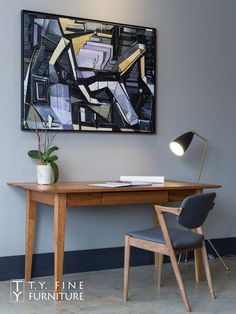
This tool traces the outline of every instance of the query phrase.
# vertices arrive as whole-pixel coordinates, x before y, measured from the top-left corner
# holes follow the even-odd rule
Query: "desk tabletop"
[[[216,189],[221,187],[221,185],[210,184],[200,183],[196,183],[177,181],[173,181],[169,180],[161,184],[155,184],[148,186],[137,186],[115,187],[105,187],[89,186],[89,184],[102,183],[104,182],[94,182],[89,181],[83,182],[58,182],[57,184],[47,185],[39,185],[35,183],[8,183],[8,185],[26,190],[32,191],[52,194],[69,193],[94,193],[103,192],[107,193],[111,192],[130,191],[155,191],[184,190],[189,189],[187,190],[206,189]]]

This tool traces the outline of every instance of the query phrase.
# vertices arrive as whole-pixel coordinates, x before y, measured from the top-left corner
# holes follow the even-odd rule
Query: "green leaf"
[[[54,155],[48,158],[49,162],[53,162],[59,159],[58,158],[56,155]]]
[[[52,161],[51,163],[50,161],[51,169],[52,167],[53,178],[53,182],[54,184],[58,181],[59,177],[59,171],[58,167],[56,163]]]
[[[56,146],[54,146],[50,148],[46,151],[45,155],[47,156],[47,158],[55,151],[60,149]]]
[[[28,153],[29,157],[34,158],[32,159],[37,159],[41,160],[42,158],[42,153],[40,151],[36,150],[30,150]]]

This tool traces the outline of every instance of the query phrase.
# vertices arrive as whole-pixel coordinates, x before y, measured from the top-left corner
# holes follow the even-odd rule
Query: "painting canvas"
[[[22,109],[21,125],[23,130],[41,129],[46,125],[49,130],[60,131],[79,131],[151,133],[155,133],[156,55],[156,30],[152,28],[121,24],[29,11],[22,11]]]

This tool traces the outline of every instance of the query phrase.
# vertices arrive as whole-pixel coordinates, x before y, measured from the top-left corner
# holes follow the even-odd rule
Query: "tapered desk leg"
[[[34,246],[35,231],[36,217],[36,202],[31,199],[31,193],[28,189],[26,192],[26,233],[25,254],[25,278],[26,282],[31,280],[32,262],[32,258]]]
[[[155,207],[153,207],[153,222],[154,226],[155,226],[159,225],[159,220],[157,214],[155,210]],[[154,265],[158,267],[160,265],[160,261],[161,257],[159,253],[154,253]],[[156,205],[161,205],[161,203],[160,203]]]
[[[203,280],[203,265],[202,254],[201,249],[196,249],[195,251],[194,249],[194,253],[195,269],[195,278],[196,282],[199,282]]]
[[[195,278],[196,282],[199,282],[203,280],[203,262],[201,249],[197,249],[195,250],[194,251],[195,270]],[[203,192],[203,190],[201,188],[200,190],[196,190],[196,194],[202,194]]]
[[[62,286],[63,267],[64,255],[64,243],[65,237],[66,215],[66,194],[56,194],[54,197],[54,283],[55,291],[57,294],[57,300],[60,300],[60,294]]]

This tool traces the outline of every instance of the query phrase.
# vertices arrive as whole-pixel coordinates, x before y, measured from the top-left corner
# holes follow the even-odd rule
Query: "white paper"
[[[141,182],[158,183],[164,183],[164,176],[120,176],[120,181],[122,181],[127,182],[125,181],[132,182]]]

